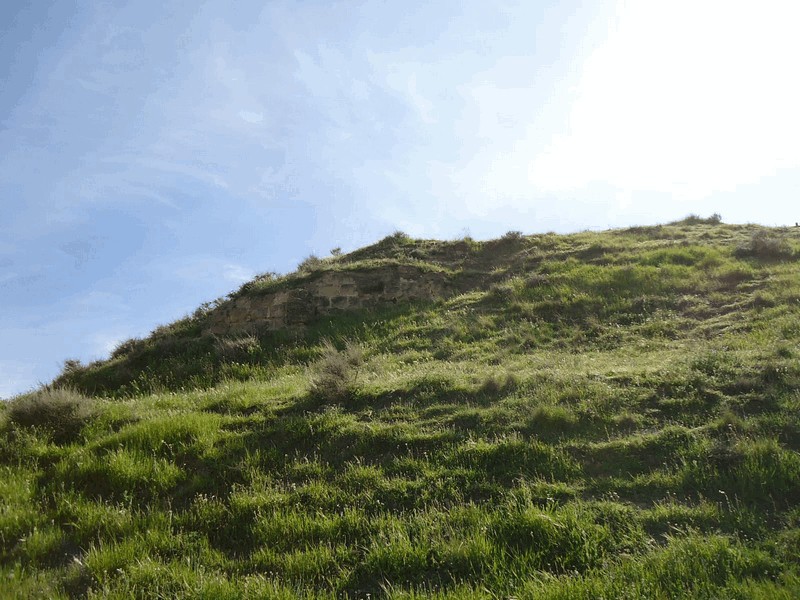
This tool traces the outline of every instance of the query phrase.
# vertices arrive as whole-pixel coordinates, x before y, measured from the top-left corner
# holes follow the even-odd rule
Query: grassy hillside
[[[350,255],[309,260],[292,276],[260,278],[192,316],[120,347],[110,360],[86,366],[70,363],[53,386],[12,400],[0,415],[0,597],[223,598],[797,598],[800,587],[800,229],[769,229],[693,218],[670,225],[561,236],[510,234],[494,242],[413,240],[398,234]],[[249,331],[220,337],[202,334],[208,313],[242,295],[267,293],[327,270],[349,270],[405,262],[445,272],[458,292],[439,301],[325,318],[298,332]]]

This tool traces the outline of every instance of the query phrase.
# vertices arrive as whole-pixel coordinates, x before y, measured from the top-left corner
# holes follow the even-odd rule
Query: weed
[[[681,220],[669,223],[669,225],[698,225],[702,224],[711,225],[717,225],[722,223],[722,216],[718,213],[713,213],[710,217],[704,218],[695,214],[691,214]]]
[[[350,340],[346,341],[343,349],[339,350],[331,341],[326,339],[321,345],[321,356],[312,366],[312,373],[309,391],[312,397],[320,401],[332,403],[342,402],[348,398],[354,390],[357,380],[359,367],[363,364],[363,350],[361,346]]]
[[[129,356],[142,349],[145,343],[140,339],[136,338],[133,338],[119,343],[112,351],[110,357],[113,359],[123,358]]]
[[[217,355],[224,361],[231,362],[248,362],[258,355],[261,349],[258,338],[251,334],[232,337],[215,338],[215,347]]]
[[[525,237],[522,232],[517,230],[508,230],[501,238],[502,240],[507,241],[517,241],[521,240]]]
[[[63,364],[61,374],[64,375],[68,375],[79,372],[84,369],[84,365],[82,363],[79,359],[66,359]]]
[[[380,247],[388,247],[408,245],[413,242],[413,238],[404,232],[399,230],[397,230],[381,240],[376,244]]]
[[[319,269],[322,265],[324,261],[315,254],[311,254],[301,261],[296,269],[300,273],[309,273]]]
[[[793,249],[785,238],[765,229],[760,229],[754,233],[746,244],[741,245],[736,248],[735,253],[736,257],[751,257],[766,260],[779,260],[792,258],[794,255]]]
[[[32,429],[40,429],[49,433],[53,436],[54,441],[61,443],[77,439],[83,427],[94,414],[94,401],[73,390],[62,388],[54,388],[46,386],[38,390],[18,397],[10,401],[8,411],[9,421],[17,426]]]

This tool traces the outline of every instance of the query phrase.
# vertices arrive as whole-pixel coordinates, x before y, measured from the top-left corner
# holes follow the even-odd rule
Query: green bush
[[[56,442],[66,442],[76,439],[83,426],[93,415],[93,400],[71,389],[45,387],[34,392],[20,396],[10,401],[7,413],[10,422],[18,427],[44,430],[50,433]]]
[[[258,355],[261,349],[259,341],[254,335],[243,335],[241,336],[216,338],[215,343],[215,350],[220,359],[226,362],[237,362],[239,363],[248,362]]]
[[[759,230],[754,233],[748,243],[737,247],[734,254],[739,258],[752,257],[767,260],[778,260],[792,257],[794,253],[790,245],[784,237],[778,236],[771,232],[766,230]]]
[[[696,214],[689,214],[688,216],[681,220],[669,223],[669,225],[692,225],[703,224],[716,225],[722,223],[722,216],[718,213],[713,213],[710,217],[704,218]]]
[[[111,359],[121,358],[129,356],[140,350],[144,347],[145,343],[143,340],[136,338],[132,338],[118,344],[110,354]]]
[[[391,234],[378,241],[375,245],[378,248],[396,248],[412,244],[414,240],[406,233],[400,230],[396,230]]]
[[[508,230],[501,238],[502,240],[509,241],[517,241],[523,239],[524,236],[522,232],[518,230]]]
[[[363,363],[363,349],[357,344],[351,341],[346,342],[344,349],[340,350],[329,340],[324,340],[322,344],[322,353],[320,357],[312,366],[313,373],[310,386],[310,394],[318,400],[333,402],[338,402],[346,399],[352,392],[357,380],[359,366]]]
[[[297,270],[300,273],[307,273],[312,272],[318,269],[322,264],[323,260],[316,255],[312,254],[307,257],[298,265]]]

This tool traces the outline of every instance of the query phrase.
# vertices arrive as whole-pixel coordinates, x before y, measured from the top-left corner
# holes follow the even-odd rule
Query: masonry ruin
[[[449,283],[447,273],[427,270],[411,265],[384,265],[376,268],[367,268],[356,271],[324,271],[310,274],[290,283],[287,287],[273,291],[253,292],[231,299],[209,314],[205,332],[219,335],[255,329],[277,330],[301,327],[321,317],[339,312],[362,310],[400,302],[429,301],[450,295],[456,289]]]

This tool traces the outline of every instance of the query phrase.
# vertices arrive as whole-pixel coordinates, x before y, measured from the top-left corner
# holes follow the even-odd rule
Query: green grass
[[[0,409],[0,597],[19,598],[429,598],[796,598],[800,593],[800,235],[796,229],[770,230],[692,217],[669,225],[573,235],[509,236],[492,242],[413,240],[399,233],[355,253],[310,262],[298,274],[260,279],[234,294],[258,294],[331,271],[415,262],[447,273],[460,287],[456,295],[426,304],[410,304],[320,320],[301,333],[255,331],[216,338],[202,333],[206,310],[123,345],[109,361],[69,368],[51,387],[17,398]]]

